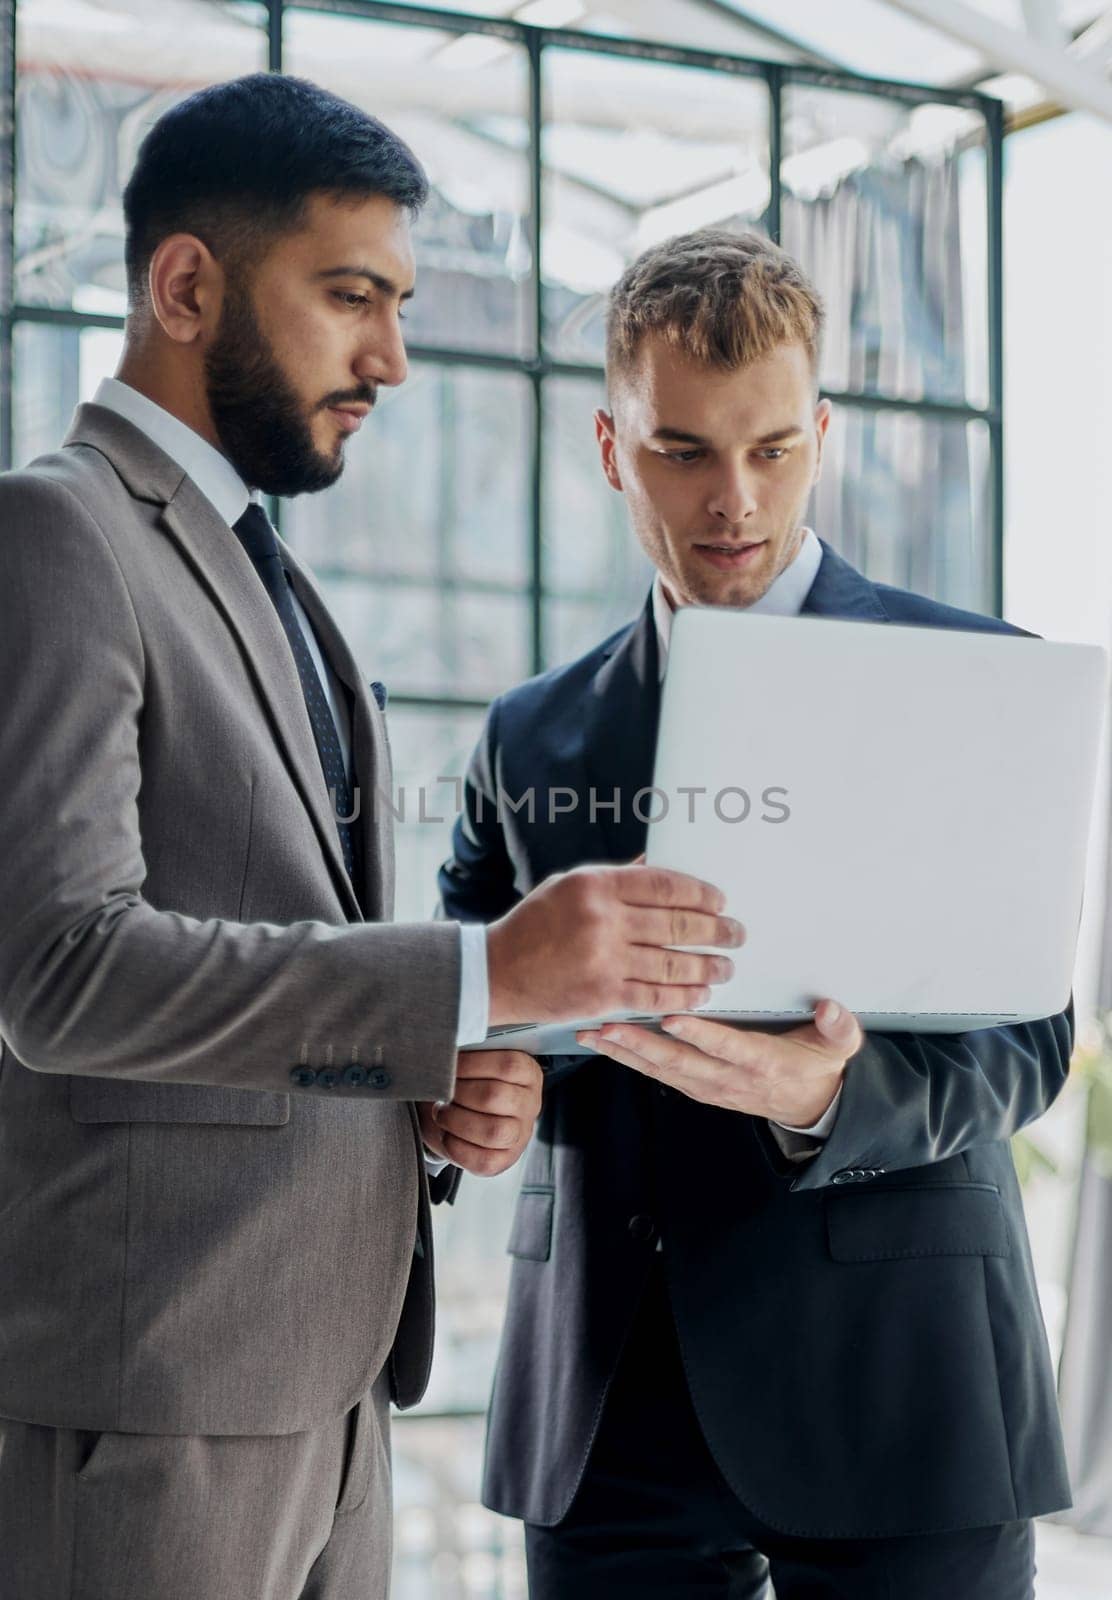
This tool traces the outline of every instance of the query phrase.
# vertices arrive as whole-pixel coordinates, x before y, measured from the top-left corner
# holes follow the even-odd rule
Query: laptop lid
[[[748,934],[729,983],[717,986],[703,1015],[779,1027],[810,1017],[816,999],[836,997],[874,1030],[961,1031],[1052,1015],[1066,1006],[1072,979],[1106,683],[1106,654],[1097,647],[1054,643],[1028,637],[809,617],[785,618],[720,608],[681,608],[674,620],[662,704],[653,786],[635,802],[649,823],[646,859],[716,883]],[[495,1029],[497,1039],[539,1053],[576,1051],[574,1031],[581,1024]]]
[[[675,619],[661,713],[647,859],[715,881],[749,934],[730,983],[717,987],[709,1011],[777,1021],[809,1016],[818,997],[837,997],[871,1026],[949,1032],[1052,1015],[1067,1004],[1074,962],[1106,678],[1103,650],[1014,635],[686,608]]]

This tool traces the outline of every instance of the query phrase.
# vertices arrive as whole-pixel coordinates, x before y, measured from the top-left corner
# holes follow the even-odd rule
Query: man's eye
[[[685,464],[699,460],[702,456],[702,451],[697,449],[680,451],[666,452],[666,458],[673,461]]]
[[[350,309],[354,309],[358,306],[366,306],[370,304],[369,297],[354,292],[344,291],[334,291],[334,297]]]
[[[788,453],[785,447],[771,447],[765,449],[760,452],[762,458],[771,461],[778,461]]]

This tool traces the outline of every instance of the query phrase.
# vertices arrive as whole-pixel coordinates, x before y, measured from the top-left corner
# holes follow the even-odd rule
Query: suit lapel
[[[823,557],[810,590],[802,607],[803,614],[885,622],[890,620],[874,584],[842,558],[824,541],[820,541],[823,551]]]
[[[644,851],[648,825],[634,814],[633,802],[639,791],[652,784],[660,700],[657,636],[650,597],[638,620],[618,642],[595,676],[585,717],[585,764],[590,790],[595,799],[605,848],[591,851],[591,859],[624,862]],[[620,800],[620,814],[616,817],[610,805],[616,793]],[[651,796],[639,808],[649,816]]]
[[[344,863],[332,807],[296,667],[282,624],[238,540],[189,478],[184,476],[178,491],[162,512],[162,523],[237,636],[269,715],[274,736],[315,827],[349,918],[362,915]]]
[[[238,639],[290,775],[313,821],[339,896],[350,919],[359,920],[362,914],[344,864],[334,817],[297,672],[281,622],[235,535],[189,477],[139,429],[105,408],[88,405],[79,408],[65,444],[91,446],[107,457],[132,495],[161,507],[160,522]]]
[[[359,791],[359,814],[357,822],[363,845],[364,882],[361,888],[366,919],[380,921],[392,915],[393,901],[394,857],[389,811],[391,767],[383,713],[369,691],[344,637],[337,627],[314,580],[283,543],[283,556],[298,598],[310,620],[329,665],[350,692],[352,711],[352,765]]]

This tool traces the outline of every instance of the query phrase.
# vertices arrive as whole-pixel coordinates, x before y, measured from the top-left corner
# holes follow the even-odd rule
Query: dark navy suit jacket
[[[807,1537],[869,1537],[977,1526],[1045,1512],[1069,1504],[1054,1386],[1008,1137],[1046,1110],[1067,1077],[1073,1025],[1070,1012],[1043,1021],[953,1035],[873,1034],[848,1068],[834,1130],[819,1154],[800,1167],[786,1162],[762,1120],[697,1103],[601,1058],[558,1058],[549,1064],[543,1112],[528,1156],[509,1249],[516,1258],[491,1413],[483,1498],[493,1509],[545,1525],[561,1520],[573,1498],[659,1234],[690,1392],[711,1451],[738,1497],[769,1525]],[[631,812],[632,795],[651,782],[659,696],[655,630],[649,606],[639,620],[578,661],[513,689],[493,704],[470,770],[464,811],[440,879],[444,912],[454,919],[492,921],[550,874],[585,862],[627,862],[644,847],[645,828]],[[906,624],[1001,631],[1006,625],[868,581],[827,547],[804,613]],[[545,791],[552,786],[576,791],[579,808],[550,825]],[[592,785],[601,800],[622,791],[621,817],[600,808],[592,826],[586,795]],[[496,806],[497,789],[515,800],[534,787],[535,813]]]

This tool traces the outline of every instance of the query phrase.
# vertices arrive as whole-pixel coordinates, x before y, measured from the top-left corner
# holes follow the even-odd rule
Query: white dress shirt
[[[799,551],[790,564],[773,582],[763,596],[746,608],[747,612],[786,616],[798,616],[815,579],[822,559],[822,546],[812,530],[805,528]],[[770,1122],[770,1128],[784,1154],[794,1161],[814,1153],[814,1141],[827,1138],[834,1125],[841,1094],[840,1087],[827,1111],[811,1127],[797,1128]],[[660,677],[664,677],[674,612],[659,572],[654,581],[652,592],[653,616],[657,634]]]
[[[253,497],[229,460],[185,423],[130,386],[112,377],[101,381],[93,402],[117,413],[138,428],[183,469],[231,529]],[[461,925],[461,985],[457,1040],[460,1045],[482,1041],[488,1032],[489,1002],[485,928],[481,924]],[[290,598],[332,712],[349,782],[352,778],[350,713],[345,693],[323,654],[308,617],[291,587]]]

